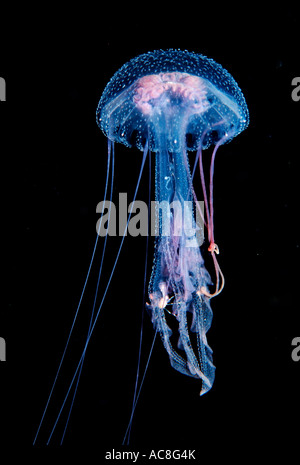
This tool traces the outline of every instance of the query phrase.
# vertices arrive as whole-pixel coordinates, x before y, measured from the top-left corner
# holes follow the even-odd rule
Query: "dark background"
[[[299,127],[300,103],[291,99],[291,79],[300,75],[299,56],[299,13],[292,4],[263,12],[257,9],[236,11],[212,9],[193,11],[166,11],[163,15],[148,6],[137,11],[71,10],[65,13],[51,9],[37,12],[36,21],[29,11],[18,13],[19,21],[2,33],[0,75],[7,81],[7,102],[0,104],[2,160],[2,178],[4,299],[1,307],[0,334],[7,342],[7,362],[0,365],[1,447],[8,446],[12,454],[18,449],[32,457],[63,456],[65,450],[84,452],[95,448],[100,463],[106,450],[120,449],[130,414],[135,378],[142,307],[146,238],[127,238],[101,314],[89,346],[79,390],[63,448],[57,447],[62,430],[59,426],[48,449],[45,442],[84,342],[95,287],[96,271],[92,275],[59,383],[52,400],[35,448],[32,444],[64,347],[85,279],[95,241],[96,204],[103,199],[108,143],[94,121],[97,103],[108,80],[125,62],[141,53],[160,48],[188,49],[211,57],[231,73],[244,93],[250,111],[250,126],[244,133],[219,150],[215,167],[215,238],[221,250],[220,263],[226,279],[225,290],[211,302],[215,318],[207,339],[214,351],[216,378],[212,391],[199,398],[200,383],[173,370],[160,340],[156,343],[134,419],[131,440],[131,448],[196,449],[197,459],[205,452],[213,457],[221,450],[224,457],[261,451],[292,449],[296,442],[299,414],[300,365],[291,359],[292,339],[300,335],[298,302],[300,238],[299,233]],[[118,192],[128,192],[128,201],[132,199],[141,161],[141,152],[116,145],[114,200],[118,200]],[[109,238],[102,283],[107,280],[120,242],[120,238]],[[142,368],[146,362],[153,336],[150,318],[145,314]],[[147,168],[138,198],[147,201]],[[151,271],[153,247],[150,243],[148,278]],[[102,241],[95,262],[97,268],[101,255]],[[238,451],[237,445],[244,445],[243,452]]]

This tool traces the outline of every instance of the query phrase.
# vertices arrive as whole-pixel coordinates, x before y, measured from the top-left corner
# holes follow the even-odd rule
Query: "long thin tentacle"
[[[133,419],[133,416],[135,412],[136,407],[141,391],[145,378],[148,368],[152,354],[157,335],[157,331],[156,329],[153,339],[144,371],[139,388],[135,397],[134,403],[132,409],[130,418],[123,440],[122,445],[124,445],[126,441],[126,445],[128,445],[129,441],[129,435]],[[127,441],[126,440],[126,438],[128,438]]]
[[[61,359],[48,397],[41,419],[32,445],[35,445],[47,411],[55,388],[61,369],[69,344],[74,328],[81,305],[88,281],[93,263],[98,243],[99,235],[97,234],[93,251],[86,277],[76,311],[73,320]],[[104,194],[104,198],[106,198],[107,192],[108,183],[110,166],[111,158],[111,142],[112,141],[108,140],[108,156],[107,167],[106,180]]]
[[[137,399],[137,393],[140,370],[141,353],[142,349],[143,332],[144,318],[146,302],[146,296],[147,274],[148,258],[149,240],[149,236],[150,228],[149,228],[151,216],[150,212],[151,196],[151,154],[150,152],[148,157],[149,163],[149,178],[148,201],[148,227],[146,245],[145,261],[144,276],[143,291],[142,312],[141,325],[139,343],[139,347],[137,367],[135,385],[132,407],[130,418],[126,432],[122,443],[124,446],[125,440],[127,445],[129,444],[132,424],[134,412],[136,407]],[[140,390],[142,386],[142,382],[140,388]]]
[[[57,425],[71,390],[80,368],[83,359],[84,359],[86,351],[97,321],[100,313],[114,273],[124,242],[132,212],[134,204],[137,194],[144,166],[148,152],[148,143],[146,143],[144,150],[142,162],[140,171],[132,203],[131,209],[130,209],[126,226],[124,233],[122,237],[115,261],[110,275],[99,306],[91,328],[90,333],[86,341],[82,354],[78,363],[66,394],[48,439],[47,444],[49,444]]]
[[[106,249],[108,235],[106,233],[103,247],[101,260],[99,269],[97,282],[92,311],[91,314],[87,336],[86,340],[90,339],[89,338],[94,316],[99,288],[102,272],[104,258]],[[79,371],[76,384],[74,391],[65,426],[61,440],[61,444],[62,446],[67,429],[72,411],[78,388],[82,372],[85,357],[83,357],[81,365]],[[113,189],[114,173],[114,144],[112,144],[112,167],[111,180],[109,201],[108,222],[109,225],[110,218],[111,208],[110,209],[112,198]],[[98,232],[98,236],[101,230],[101,226],[103,217],[102,213],[99,225]],[[104,203],[103,205],[103,211],[104,209]]]

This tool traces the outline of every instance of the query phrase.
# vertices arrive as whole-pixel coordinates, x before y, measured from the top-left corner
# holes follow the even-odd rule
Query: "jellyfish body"
[[[174,49],[165,51],[160,50],[144,54],[126,63],[113,77],[104,91],[97,109],[97,123],[110,140],[137,147],[143,151],[146,146],[156,154],[155,195],[159,207],[156,220],[159,232],[156,242],[154,261],[149,287],[149,308],[152,314],[153,325],[158,330],[173,367],[182,373],[202,380],[201,394],[207,392],[213,384],[215,372],[212,357],[212,351],[207,342],[206,334],[211,325],[212,317],[209,288],[211,279],[205,267],[196,233],[197,229],[195,218],[196,198],[192,183],[187,153],[188,149],[200,152],[212,144],[216,147],[229,141],[248,126],[248,110],[243,94],[230,74],[214,61],[198,54]],[[213,238],[212,190],[209,203],[204,191],[210,248],[217,269],[215,254],[217,250]],[[172,340],[172,318],[176,320],[179,337],[175,349]],[[203,174],[200,167],[202,185],[205,189]],[[166,218],[170,229],[164,231]],[[212,185],[213,163],[210,180]]]
[[[155,170],[156,225],[157,232],[153,266],[148,289],[149,299],[147,307],[151,313],[155,334],[144,373],[137,392],[139,369],[139,360],[131,416],[124,438],[128,445],[133,415],[151,355],[157,332],[159,332],[172,366],[181,373],[202,380],[201,394],[206,393],[212,386],[215,374],[211,349],[208,344],[206,335],[211,325],[212,315],[210,300],[222,290],[224,279],[216,258],[218,248],[214,240],[213,207],[213,174],[215,155],[219,146],[229,141],[247,127],[249,121],[248,110],[243,94],[230,74],[214,61],[201,55],[185,51],[171,49],[166,51],[159,50],[141,55],[125,64],[112,78],[104,90],[97,109],[97,122],[108,139],[108,152],[106,182],[104,196],[110,191],[110,205],[112,198],[114,171],[114,141],[130,147],[135,146],[144,152],[132,205],[136,198],[147,153],[154,152],[156,161]],[[88,346],[112,279],[124,241],[132,210],[129,214],[127,225],[100,303],[96,309],[97,297],[106,247],[107,235],[104,242],[95,295],[88,331],[81,356],[69,384],[63,383],[67,390],[48,438],[48,445],[65,408],[72,392],[72,397],[61,441],[63,442],[74,402]],[[199,208],[192,181],[196,165],[191,176],[187,151],[197,151],[196,161],[198,161],[205,208],[205,216],[201,213],[204,225],[207,229],[208,250],[211,254],[215,271],[215,292],[211,292],[212,280],[205,266],[201,251],[203,235],[198,233],[200,227],[195,218]],[[33,443],[36,443],[66,356],[94,260],[99,236],[97,235],[88,271],[63,353]],[[209,181],[209,191],[207,194],[202,163],[202,150],[214,145],[211,158]],[[111,185],[108,191],[109,176]]]

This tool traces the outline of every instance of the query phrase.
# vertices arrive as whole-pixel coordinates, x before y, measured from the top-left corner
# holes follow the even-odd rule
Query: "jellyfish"
[[[156,219],[159,233],[156,237],[155,251],[149,287],[149,302],[147,306],[151,314],[153,326],[159,333],[172,367],[184,374],[202,380],[201,395],[210,390],[214,382],[215,370],[212,357],[212,350],[208,344],[206,335],[212,321],[210,299],[220,293],[224,284],[224,278],[217,260],[218,247],[214,240],[213,205],[213,181],[214,161],[218,147],[229,141],[247,127],[249,118],[247,106],[242,92],[230,74],[214,61],[204,56],[186,51],[172,50],[159,50],[141,55],[125,64],[113,77],[105,88],[97,109],[97,122],[104,133],[111,141],[155,153],[155,198],[159,207]],[[209,251],[212,257],[216,276],[214,293],[210,290],[212,280],[205,266],[197,234],[196,212],[199,207],[193,185],[188,156],[188,151],[197,151],[205,210],[204,224],[207,229]],[[202,150],[214,145],[210,170],[209,191],[207,194],[202,162]],[[169,314],[176,320],[178,339],[174,344]],[[165,223],[170,227],[165,232]]]
[[[210,301],[222,291],[224,284],[224,277],[217,259],[219,249],[214,238],[213,185],[214,163],[218,148],[231,140],[245,129],[249,122],[249,114],[243,94],[232,76],[215,61],[199,54],[183,50],[169,49],[145,53],[127,62],[113,76],[104,90],[96,111],[96,121],[108,140],[108,154],[107,173],[104,197],[108,194],[108,180],[111,166],[110,200],[112,195],[115,142],[139,149],[143,153],[140,171],[132,204],[136,199],[146,158],[155,155],[156,236],[152,272],[150,277],[146,307],[151,317],[155,334],[159,334],[170,361],[172,367],[181,373],[201,381],[200,395],[207,393],[213,385],[215,374],[212,352],[207,340],[207,334],[212,322],[212,312]],[[87,348],[117,265],[131,215],[131,209],[125,231],[109,278],[98,307],[95,298],[88,332],[82,354],[48,439],[49,443],[73,386],[74,391],[64,434],[69,420],[81,373]],[[33,443],[35,443],[48,408],[65,356],[92,266],[99,236],[97,234],[95,246],[80,299],[61,360]],[[204,208],[202,212],[192,181],[198,164],[201,183]],[[208,184],[205,180],[202,158],[203,151],[213,145]],[[214,276],[210,276],[203,258],[203,247],[207,247],[212,260]],[[138,399],[136,382],[132,412],[126,435],[130,430],[133,413]],[[189,151],[196,153],[193,169],[190,169]],[[99,273],[98,284],[100,279],[107,237],[106,235]],[[202,228],[206,230],[206,240],[199,232]]]

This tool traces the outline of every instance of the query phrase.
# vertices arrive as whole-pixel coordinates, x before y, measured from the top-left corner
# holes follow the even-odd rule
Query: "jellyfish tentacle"
[[[201,351],[199,352],[200,364],[203,361],[201,368],[200,367],[191,342],[189,334],[189,330],[187,321],[186,308],[180,312],[179,331],[184,350],[187,357],[187,361],[190,373],[193,374],[201,379],[205,386],[209,386],[209,388],[213,385],[208,378],[205,373],[206,370],[203,370],[203,366],[205,366],[205,357],[204,353],[203,344],[200,345]],[[199,328],[197,328],[197,339],[203,340],[203,333],[206,341],[205,333],[199,331]]]
[[[144,325],[144,320],[145,306],[147,305],[145,301],[146,297],[147,281],[148,254],[149,242],[149,235],[150,213],[150,208],[148,211],[148,231],[146,243],[145,258],[144,276],[142,308],[141,321],[140,328],[139,347],[137,365],[135,383],[130,419],[123,440],[123,446],[126,443],[128,446],[130,440],[131,430],[133,418],[136,406],[146,373],[148,365],[149,364],[157,332],[155,332],[152,347],[149,354],[148,361],[145,368],[143,376],[138,389],[138,385],[140,377],[140,369],[142,348]],[[149,168],[149,175],[148,182],[149,180],[148,197],[148,203],[150,206],[151,198],[151,153],[150,151],[148,156]]]
[[[92,310],[90,318],[86,341],[88,341],[90,334],[91,328],[93,323],[100,282],[102,275],[102,271],[105,254],[108,236],[106,233],[103,248],[102,255],[99,268],[97,282]],[[85,358],[85,354],[84,352],[82,359],[72,399],[67,418],[61,439],[60,445],[63,444],[66,433],[72,412],[76,396],[78,389],[83,367]],[[110,188],[109,205],[111,205],[114,181],[114,161],[115,157],[114,152],[114,143],[108,140],[109,148],[109,153],[111,150],[112,158],[112,167]],[[104,219],[102,214],[100,221],[98,231],[98,236],[101,229],[102,220]],[[109,206],[108,219],[108,225],[110,221],[111,208]]]
[[[225,134],[217,143],[214,148],[211,159],[210,171],[209,188],[209,198],[206,190],[202,158],[202,149],[200,145],[197,153],[197,157],[199,160],[199,168],[202,187],[207,220],[205,224],[207,228],[208,234],[209,245],[208,250],[211,254],[213,260],[215,272],[216,280],[215,291],[212,293],[205,293],[209,298],[215,297],[221,293],[224,287],[225,283],[225,279],[215,254],[219,254],[219,248],[214,239],[214,224],[213,217],[214,213],[213,206],[213,185],[214,163],[216,154],[219,146],[223,144],[230,136],[229,134]]]
[[[86,351],[91,338],[102,308],[103,304],[116,268],[123,245],[131,216],[132,214],[132,207],[129,213],[125,230],[123,234],[115,260],[110,274],[97,311],[94,317],[91,327],[90,327],[82,353],[75,370],[72,378],[68,386],[68,388],[55,421],[48,438],[47,445],[51,442],[52,437],[65,406],[67,400],[70,394],[72,387],[74,383],[77,378],[81,365],[85,357]],[[132,204],[133,205],[135,201],[139,187],[143,171],[144,166],[148,153],[148,143],[146,143],[144,149],[143,157],[133,199]]]
[[[125,445],[125,441],[127,446],[128,445],[129,445],[130,436],[132,423],[134,414],[137,404],[141,391],[145,378],[149,364],[152,354],[157,335],[157,331],[156,329],[153,339],[146,364],[140,384],[136,395],[134,399],[134,403],[133,404],[129,422],[123,439],[122,445]]]
[[[99,225],[92,254],[87,273],[77,306],[62,355],[56,372],[54,380],[52,384],[50,392],[48,396],[46,404],[43,411],[41,419],[39,424],[33,441],[34,446],[37,440],[46,415],[53,393],[57,383],[61,370],[70,342],[78,315],[81,308],[82,301],[83,299],[95,256],[99,238],[99,233],[101,228],[102,216]],[[105,187],[104,192],[104,198],[106,198],[109,181],[109,174],[110,172],[111,158],[114,165],[114,143],[108,139],[107,141],[108,147],[107,166]],[[100,279],[102,267],[102,262],[105,252],[106,242],[105,240],[105,245],[102,251],[102,256],[101,263],[99,271],[99,279]],[[113,183],[113,176],[112,174],[111,186]],[[112,173],[114,168],[112,166]],[[104,203],[103,206],[104,209]]]
[[[207,343],[206,334],[211,324],[212,312],[208,303],[195,294],[200,284],[204,287],[210,283],[210,278],[204,267],[203,260],[198,247],[188,247],[189,240],[184,235],[178,238],[161,237],[157,248],[156,265],[154,269],[153,281],[151,287],[150,298],[153,324],[159,330],[162,341],[170,359],[171,366],[182,373],[202,380],[202,387],[201,394],[208,391],[212,386],[214,378],[214,367],[212,363],[211,350]],[[170,300],[170,295],[175,296],[172,308],[172,313],[178,321],[179,347],[185,353],[183,358],[173,347],[171,341],[172,332],[166,321],[165,311],[169,311],[166,307]],[[197,335],[198,359],[190,337],[190,331],[196,331]],[[187,316],[188,311],[193,312],[193,323],[189,329]],[[171,217],[175,221],[176,213]],[[172,231],[177,228],[173,225]]]
[[[165,316],[164,309],[159,306],[152,306],[152,322],[157,331],[159,332],[164,346],[169,356],[171,366],[175,369],[183,374],[193,377],[198,377],[194,374],[192,374],[188,367],[187,361],[175,351],[170,340],[171,334],[172,336],[172,331],[168,325]]]
[[[193,305],[195,312],[195,322],[197,337],[197,342],[198,352],[200,360],[201,369],[203,373],[209,381],[208,383],[203,383],[200,395],[202,395],[208,391],[211,388],[214,381],[215,373],[215,367],[213,363],[212,356],[212,350],[207,341],[206,333],[210,328],[212,320],[212,311],[209,303],[209,299],[202,296],[200,299],[199,294],[196,293],[193,298]]]

